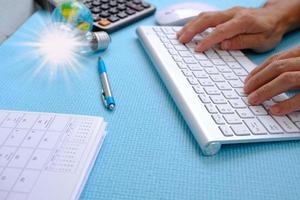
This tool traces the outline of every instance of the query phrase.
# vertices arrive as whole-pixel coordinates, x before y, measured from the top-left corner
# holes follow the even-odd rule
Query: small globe
[[[66,23],[71,26],[78,29],[80,31],[84,33],[85,33],[92,30],[93,26],[93,17],[89,9],[83,4],[79,2],[75,1],[70,1],[62,3],[55,8],[52,14],[52,20],[55,22],[59,22]]]

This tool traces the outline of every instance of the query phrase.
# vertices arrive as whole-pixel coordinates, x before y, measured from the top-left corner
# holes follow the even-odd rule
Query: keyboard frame
[[[203,103],[200,102],[198,96],[188,82],[185,76],[184,76],[174,60],[158,37],[153,29],[154,26],[142,26],[137,28],[136,32],[146,52],[149,56],[164,83],[192,132],[204,155],[215,155],[220,149],[223,144],[249,143],[254,142],[268,142],[275,141],[296,140],[300,140],[300,133],[292,133],[260,135],[238,136],[225,137],[218,127],[218,126],[212,118],[210,113],[206,109]]]

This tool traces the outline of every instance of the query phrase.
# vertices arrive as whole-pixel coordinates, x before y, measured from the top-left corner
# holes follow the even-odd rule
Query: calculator
[[[128,25],[132,24],[132,23],[148,16],[154,13],[156,9],[152,4],[145,2],[141,0],[82,0],[83,3],[89,8],[93,15],[94,21],[94,28],[99,30],[103,30],[107,32],[112,32],[121,28]]]
[[[98,31],[100,30],[108,32],[112,32],[129,25],[154,13],[156,9],[155,6],[142,0],[77,0],[85,5],[89,8],[93,16],[94,22],[94,31]],[[50,3],[51,7],[59,4],[65,0],[36,0],[44,7],[49,9],[49,4],[46,2]]]

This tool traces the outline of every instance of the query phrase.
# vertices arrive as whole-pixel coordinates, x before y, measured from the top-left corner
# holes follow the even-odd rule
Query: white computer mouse
[[[159,25],[168,26],[182,26],[189,21],[199,14],[199,13],[209,11],[214,11],[218,10],[218,9],[210,5],[202,3],[193,2],[189,2],[187,3],[183,3],[175,4],[158,11],[155,16],[156,21]]]

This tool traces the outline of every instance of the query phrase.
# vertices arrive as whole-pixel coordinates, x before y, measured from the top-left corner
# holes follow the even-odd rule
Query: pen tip
[[[110,104],[109,107],[110,110],[114,110],[115,106],[114,104]]]

